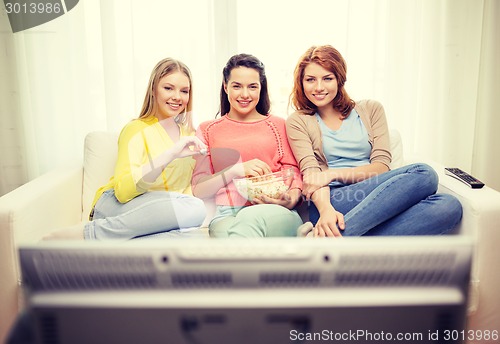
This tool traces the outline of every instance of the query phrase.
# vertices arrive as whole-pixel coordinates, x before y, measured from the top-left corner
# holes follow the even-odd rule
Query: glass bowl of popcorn
[[[264,196],[276,199],[279,199],[284,193],[288,191],[294,178],[294,173],[293,168],[288,168],[277,172],[253,177],[239,178],[232,179],[239,194],[243,197],[250,201],[256,198],[258,199]]]

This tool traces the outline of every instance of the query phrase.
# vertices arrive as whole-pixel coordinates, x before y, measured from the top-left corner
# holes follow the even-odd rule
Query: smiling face
[[[304,70],[304,76],[302,82],[304,93],[308,100],[315,105],[318,109],[320,111],[330,105],[333,101],[337,94],[338,88],[337,80],[334,73],[333,73],[316,63],[309,63]]]
[[[161,78],[156,87],[156,96],[157,116],[159,120],[177,116],[179,114],[184,111],[189,101],[189,95],[190,85],[189,78],[183,73],[179,71],[176,71]]]
[[[259,115],[256,109],[257,104],[259,103],[261,87],[259,72],[255,69],[244,67],[238,67],[231,70],[230,76],[227,82],[224,86],[230,105],[229,115],[233,118],[238,119],[248,118]]]

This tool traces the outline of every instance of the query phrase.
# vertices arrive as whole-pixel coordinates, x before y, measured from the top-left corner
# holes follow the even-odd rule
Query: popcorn
[[[261,176],[235,179],[233,181],[237,189],[241,196],[251,201],[255,198],[261,198],[263,195],[271,198],[278,199],[289,189],[294,176],[293,169],[290,168],[285,170]]]
[[[288,190],[288,186],[284,182],[283,180],[276,179],[276,180],[263,183],[254,183],[250,181],[247,185],[248,198],[252,199],[255,198],[259,198],[262,196],[266,196],[277,199],[284,193]]]

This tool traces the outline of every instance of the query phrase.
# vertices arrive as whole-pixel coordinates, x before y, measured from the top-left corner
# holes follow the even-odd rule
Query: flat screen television
[[[118,242],[47,242],[19,247],[19,253],[27,304],[34,316],[38,343],[107,343],[192,343],[312,343],[322,341],[345,343],[462,343],[466,337],[466,310],[473,244],[466,236],[444,236],[440,237],[371,237],[334,239],[294,238],[238,239],[185,239]]]

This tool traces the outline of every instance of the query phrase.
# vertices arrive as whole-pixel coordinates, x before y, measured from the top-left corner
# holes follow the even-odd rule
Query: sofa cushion
[[[98,188],[106,184],[114,173],[114,169],[117,158],[118,138],[118,133],[103,132],[97,131],[87,134],[85,139],[84,152],[83,188],[82,195],[82,207],[83,205],[82,220],[84,221],[88,220],[88,216],[90,212],[93,199]]]
[[[398,130],[394,129],[389,129],[390,141],[390,147],[392,159],[390,166],[391,169],[395,169],[403,166],[404,164],[403,148],[401,136]]]

